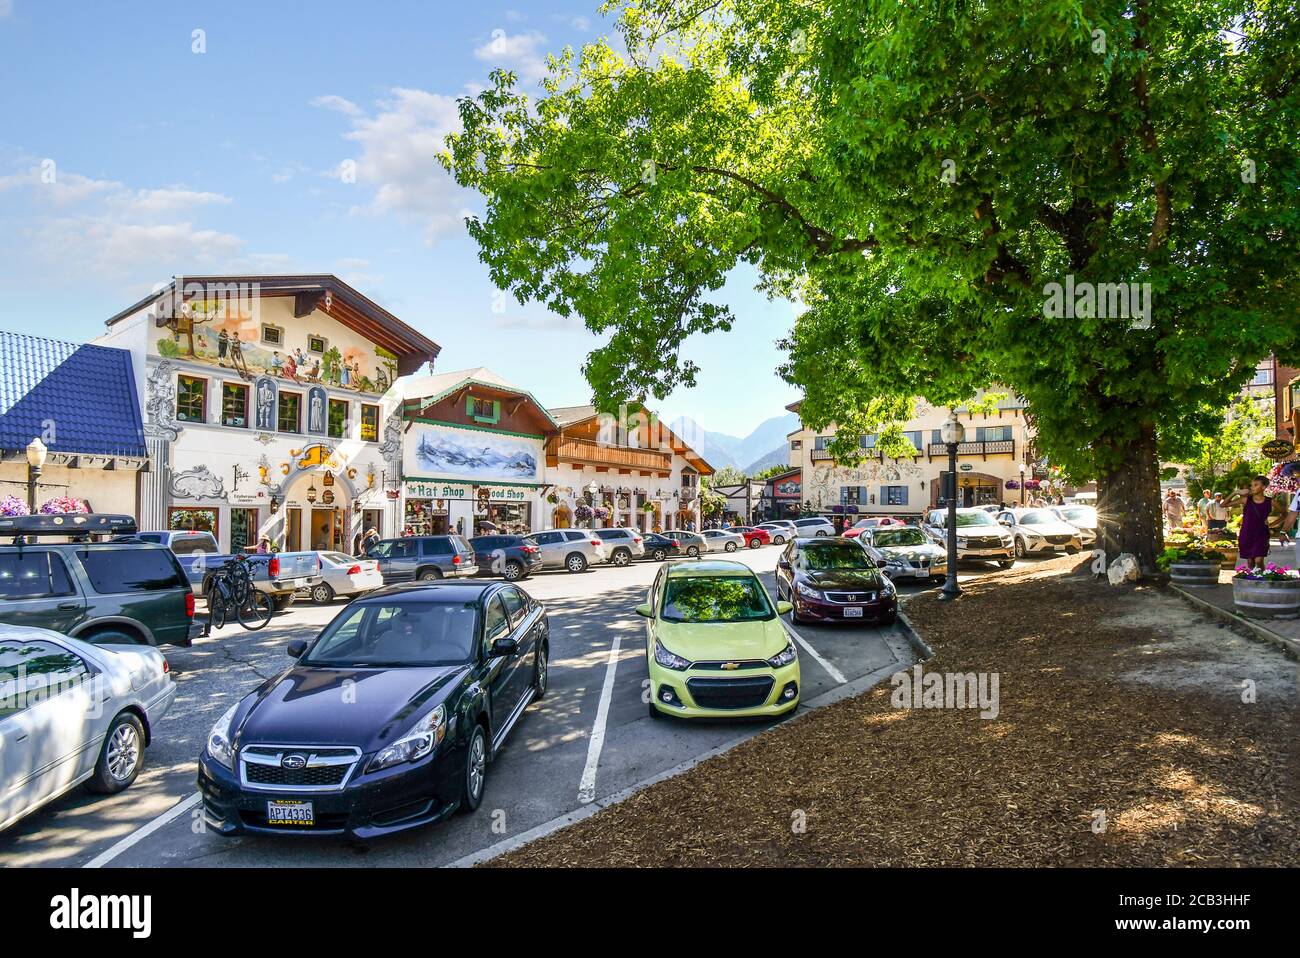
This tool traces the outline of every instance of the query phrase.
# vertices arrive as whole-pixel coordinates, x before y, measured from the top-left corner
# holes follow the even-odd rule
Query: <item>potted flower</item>
[[[0,516],[7,517],[16,517],[29,515],[29,510],[25,501],[13,495],[9,495],[0,501]]]
[[[1214,550],[1223,554],[1224,558],[1221,564],[1221,568],[1228,569],[1235,569],[1239,555],[1236,535],[1222,530],[1211,530],[1204,539]]]
[[[1293,619],[1300,615],[1300,574],[1290,568],[1270,563],[1264,569],[1239,567],[1232,580],[1234,603],[1237,609],[1242,615],[1254,618]]]
[[[1193,539],[1185,545],[1167,547],[1156,561],[1157,567],[1169,573],[1171,584],[1193,588],[1212,587],[1218,584],[1219,570],[1224,557],[1223,552]]]
[[[51,515],[58,514],[71,514],[75,513],[88,514],[90,510],[82,501],[72,497],[58,496],[45,501],[41,506],[39,510],[41,514]]]
[[[547,502],[552,505],[555,505],[559,503],[559,496],[553,492],[547,495]]]
[[[654,503],[647,502],[642,505],[641,510],[644,513],[648,515],[654,513],[655,509]]]
[[[573,514],[574,520],[577,522],[586,523],[590,522],[594,516],[594,512],[591,506],[584,502],[580,502],[574,507]]]

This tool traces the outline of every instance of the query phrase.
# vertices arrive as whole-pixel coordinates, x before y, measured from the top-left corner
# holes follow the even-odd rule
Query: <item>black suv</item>
[[[127,535],[135,532],[135,522],[130,516],[69,514],[0,518],[0,535],[14,540],[0,544],[0,623],[48,629],[97,644],[189,645],[204,629],[194,621],[194,596],[182,568],[167,547],[135,541],[92,541],[92,535]],[[41,541],[56,537],[73,541]]]
[[[542,567],[541,548],[518,535],[504,534],[488,534],[474,537],[468,540],[474,551],[479,576],[500,576],[509,581],[515,581],[526,577]]]
[[[475,560],[474,550],[461,535],[433,535],[428,536],[412,536],[376,541],[367,551],[367,557],[377,560],[385,585],[407,581],[433,581],[445,578],[473,577],[479,570]]]

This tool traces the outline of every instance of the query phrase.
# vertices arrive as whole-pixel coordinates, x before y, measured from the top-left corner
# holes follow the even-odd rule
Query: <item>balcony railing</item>
[[[1014,459],[1015,453],[1015,440],[994,440],[990,441],[974,441],[964,442],[958,445],[958,456],[980,456],[985,459],[992,455],[1011,455]],[[928,456],[932,459],[938,457],[946,457],[949,452],[945,443],[928,443]]]
[[[599,466],[657,472],[670,472],[672,464],[672,453],[663,451],[609,445],[590,440],[571,437],[558,437],[548,442],[547,455],[563,461],[570,461]]]

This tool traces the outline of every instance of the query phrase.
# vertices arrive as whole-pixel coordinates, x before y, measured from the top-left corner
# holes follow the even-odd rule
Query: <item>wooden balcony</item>
[[[986,460],[992,455],[1008,455],[1015,458],[1015,440],[996,440],[992,441],[971,441],[958,444],[958,457],[971,456],[979,456]],[[927,452],[930,459],[947,457],[948,453],[946,443],[928,443]]]
[[[594,466],[598,469],[632,470],[655,473],[666,476],[671,472],[672,453],[664,451],[603,444],[592,440],[561,436],[549,440],[546,449],[548,465],[556,465],[563,462]]]

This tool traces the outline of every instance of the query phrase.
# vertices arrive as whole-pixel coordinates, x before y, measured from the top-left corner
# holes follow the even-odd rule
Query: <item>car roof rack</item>
[[[31,538],[65,536],[84,538],[91,535],[134,535],[137,531],[136,521],[132,516],[117,514],[97,514],[68,513],[64,514],[43,514],[0,518],[0,536],[7,535]]]

